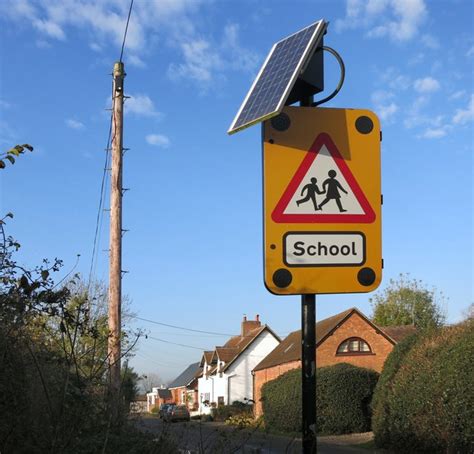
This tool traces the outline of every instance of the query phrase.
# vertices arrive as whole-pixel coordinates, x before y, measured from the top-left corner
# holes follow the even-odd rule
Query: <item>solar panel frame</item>
[[[280,40],[273,45],[244,100],[229,129],[227,134],[232,134],[258,123],[273,117],[279,114],[285,105],[285,103],[298,77],[302,72],[309,61],[316,47],[323,35],[327,27],[328,23],[321,19],[298,31]],[[303,33],[314,26],[314,30],[300,58],[295,66],[291,76],[280,98],[276,108],[260,116],[238,126],[236,125],[254,90],[260,80],[262,75],[272,58],[277,47],[282,43],[299,34]]]

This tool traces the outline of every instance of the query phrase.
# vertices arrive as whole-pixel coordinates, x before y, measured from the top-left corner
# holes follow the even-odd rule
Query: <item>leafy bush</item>
[[[427,452],[431,453],[444,452],[474,452],[474,390],[472,382],[474,375],[474,320],[456,326],[443,328],[425,333],[414,340],[399,345],[389,356],[374,397],[374,432],[377,445],[405,452]]]
[[[225,424],[228,425],[236,426],[239,428],[244,428],[253,427],[256,425],[256,421],[252,414],[244,413],[242,413],[237,415],[231,416],[225,421]]]
[[[262,388],[262,395],[265,425],[266,429],[292,433],[297,432],[301,432],[302,425],[301,384],[301,369],[294,369],[282,375],[276,379],[265,383]]]
[[[319,368],[316,373],[316,393],[317,433],[337,434],[359,432],[370,430],[371,415],[370,404],[373,392],[379,375],[374,371],[357,367],[347,364],[338,364],[338,365]],[[265,384],[262,389],[265,424],[269,429],[286,432],[300,432],[302,427],[301,410],[301,369],[295,369]]]
[[[242,414],[252,414],[252,406],[239,401],[235,401],[230,405],[221,405],[211,410],[211,414],[214,421],[222,421],[220,422],[226,421],[229,417]]]
[[[12,254],[21,246],[9,236],[1,246],[0,267],[0,452],[17,454],[56,453],[140,453],[155,452],[165,444],[135,430],[126,422],[126,410],[136,391],[137,375],[124,364],[122,371],[122,392],[120,401],[113,401],[108,397],[107,364],[107,343],[109,335],[106,316],[100,310],[91,288],[86,287],[81,291],[70,282],[66,285],[54,284],[51,275],[62,267],[58,259],[51,263],[44,261],[42,265],[31,269],[17,265]],[[172,446],[166,446],[162,452],[173,452]],[[125,331],[122,345],[129,345]],[[116,412],[111,409],[119,406]]]

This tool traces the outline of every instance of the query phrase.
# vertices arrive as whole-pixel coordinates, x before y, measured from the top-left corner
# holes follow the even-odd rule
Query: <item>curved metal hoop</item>
[[[319,48],[330,53],[336,58],[340,66],[341,72],[341,76],[338,84],[335,90],[327,97],[313,103],[312,106],[315,107],[327,102],[336,96],[341,89],[343,85],[345,77],[345,66],[341,56],[332,48],[327,46],[323,46]]]

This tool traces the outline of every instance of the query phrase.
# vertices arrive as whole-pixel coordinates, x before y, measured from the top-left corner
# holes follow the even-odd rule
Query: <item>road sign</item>
[[[368,292],[374,290],[380,284],[382,273],[381,235],[380,128],[378,119],[372,112],[364,110],[299,107],[285,107],[280,115],[263,123],[264,211],[264,236],[265,284],[270,291],[276,294],[313,294]]]

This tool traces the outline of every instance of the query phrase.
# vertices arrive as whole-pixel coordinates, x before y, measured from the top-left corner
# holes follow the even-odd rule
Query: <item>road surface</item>
[[[183,454],[225,454],[229,453],[242,454],[301,454],[301,439],[264,433],[259,430],[242,430],[232,427],[226,426],[221,423],[215,423],[194,421],[188,422],[163,423],[159,418],[144,417],[136,420],[137,427],[144,431],[151,432],[158,437],[163,436],[171,439]],[[335,437],[322,437],[318,439],[317,454],[369,454],[383,451],[364,449],[340,444]]]

